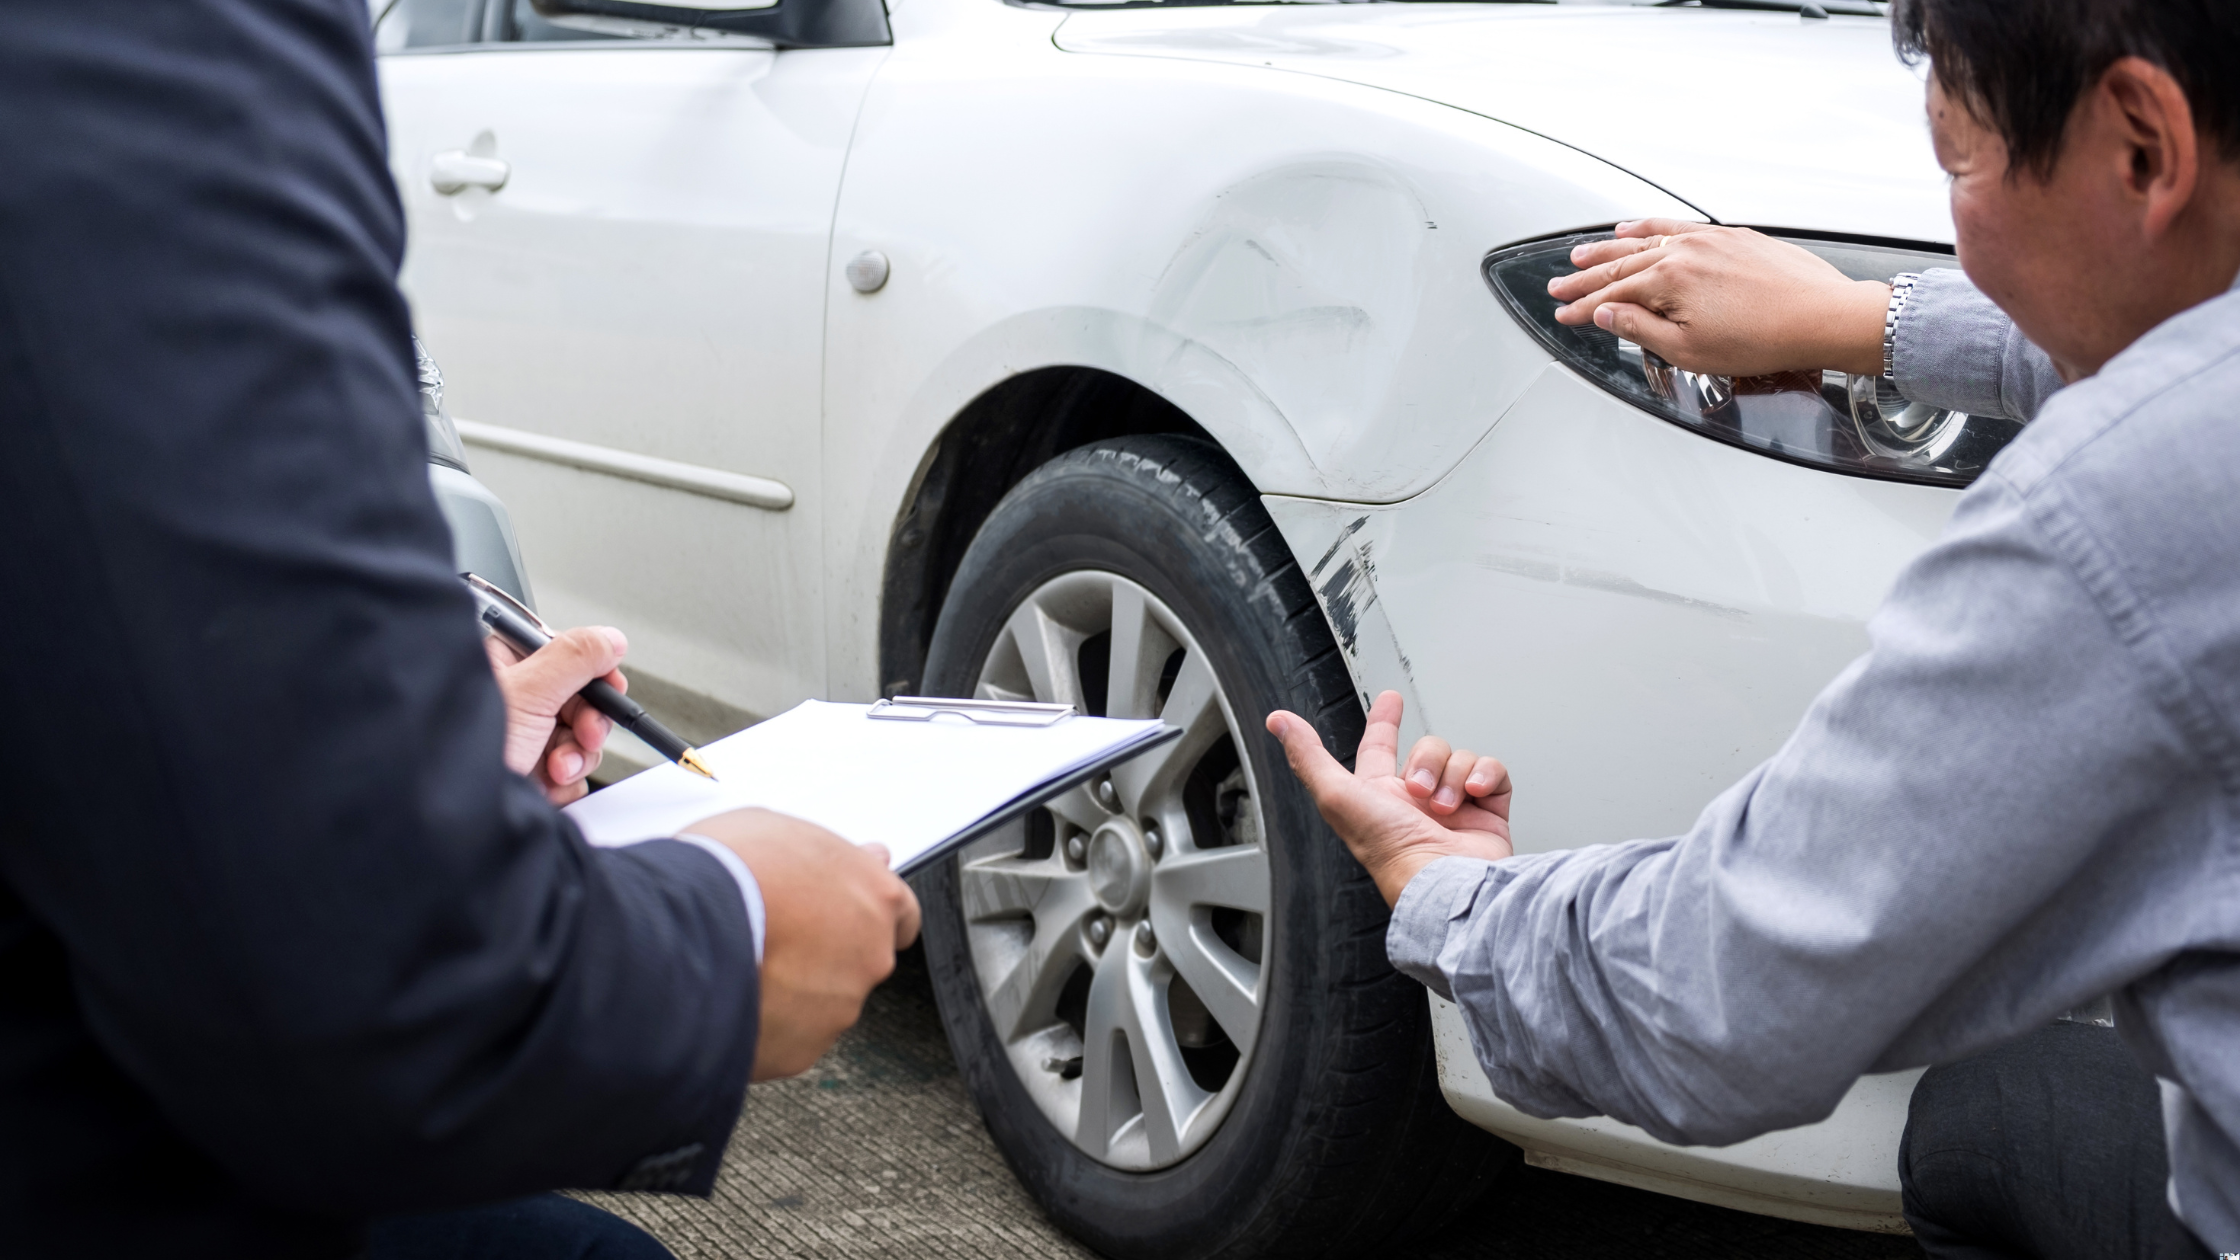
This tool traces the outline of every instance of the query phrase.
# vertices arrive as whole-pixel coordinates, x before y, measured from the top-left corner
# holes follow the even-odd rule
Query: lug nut
[[[1092,919],[1088,925],[1087,932],[1092,945],[1099,949],[1103,948],[1109,941],[1111,933],[1111,923],[1106,919],[1101,916]]]
[[[1138,953],[1148,957],[1156,952],[1157,942],[1151,923],[1147,920],[1138,924],[1135,934],[1135,947]]]
[[[1085,864],[1087,843],[1085,837],[1078,832],[1066,838],[1065,847],[1065,854],[1067,861],[1076,866]]]
[[[1108,811],[1116,812],[1120,806],[1116,789],[1109,777],[1099,778],[1095,788],[1095,797],[1099,804]]]
[[[1159,829],[1154,825],[1147,824],[1143,830],[1143,841],[1146,852],[1152,859],[1157,860],[1163,855],[1164,841]]]

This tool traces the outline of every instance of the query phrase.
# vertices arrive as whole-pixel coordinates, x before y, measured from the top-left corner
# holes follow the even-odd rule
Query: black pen
[[[596,710],[629,731],[672,762],[714,781],[715,777],[686,742],[650,716],[643,708],[602,679],[594,679],[577,693]],[[476,604],[478,620],[494,635],[525,657],[547,644],[555,635],[536,615],[502,589],[470,572],[460,574]]]

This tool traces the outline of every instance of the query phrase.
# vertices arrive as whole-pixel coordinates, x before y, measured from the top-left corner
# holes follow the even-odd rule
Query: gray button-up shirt
[[[1922,401],[2036,418],[1962,497],[1943,537],[1908,567],[1868,627],[1872,647],[1817,698],[1784,748],[1709,805],[1687,835],[1488,861],[1448,857],[1423,870],[1398,902],[1387,943],[1394,964],[1462,1006],[1477,1055],[1499,1096],[1538,1117],[1610,1115],[1672,1142],[1718,1144],[1825,1118],[1858,1075],[1966,1057],[2112,992],[2119,1031],[2163,1086],[2175,1208],[2212,1251],[2240,1251],[2240,650],[2240,288],[2166,321],[2086,380],[2061,390],[2044,358],[1955,273],[1933,273],[1899,329],[1899,384]]]

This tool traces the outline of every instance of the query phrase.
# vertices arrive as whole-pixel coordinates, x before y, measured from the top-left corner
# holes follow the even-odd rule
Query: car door
[[[773,51],[752,46],[601,37],[544,22],[525,0],[400,0],[376,28],[393,164],[411,227],[403,278],[421,337],[443,364],[475,471],[511,504],[547,617],[561,623],[614,623],[629,632],[635,669],[751,714],[768,715],[824,688],[819,508],[822,318],[831,216],[854,114],[884,48]]]

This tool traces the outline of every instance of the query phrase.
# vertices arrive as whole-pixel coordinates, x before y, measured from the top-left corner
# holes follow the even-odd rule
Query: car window
[[[375,49],[378,54],[408,48],[454,46],[480,42],[483,0],[374,0],[372,9],[375,20]]]
[[[562,26],[539,15],[529,0],[370,0],[375,22],[375,49],[378,54],[413,48],[450,47],[483,43],[534,43],[616,39],[620,36]]]
[[[494,24],[499,28],[492,32],[492,38],[508,42],[525,42],[611,40],[618,36],[561,26],[538,15],[529,0],[495,0],[495,6],[504,11],[503,21]]]

